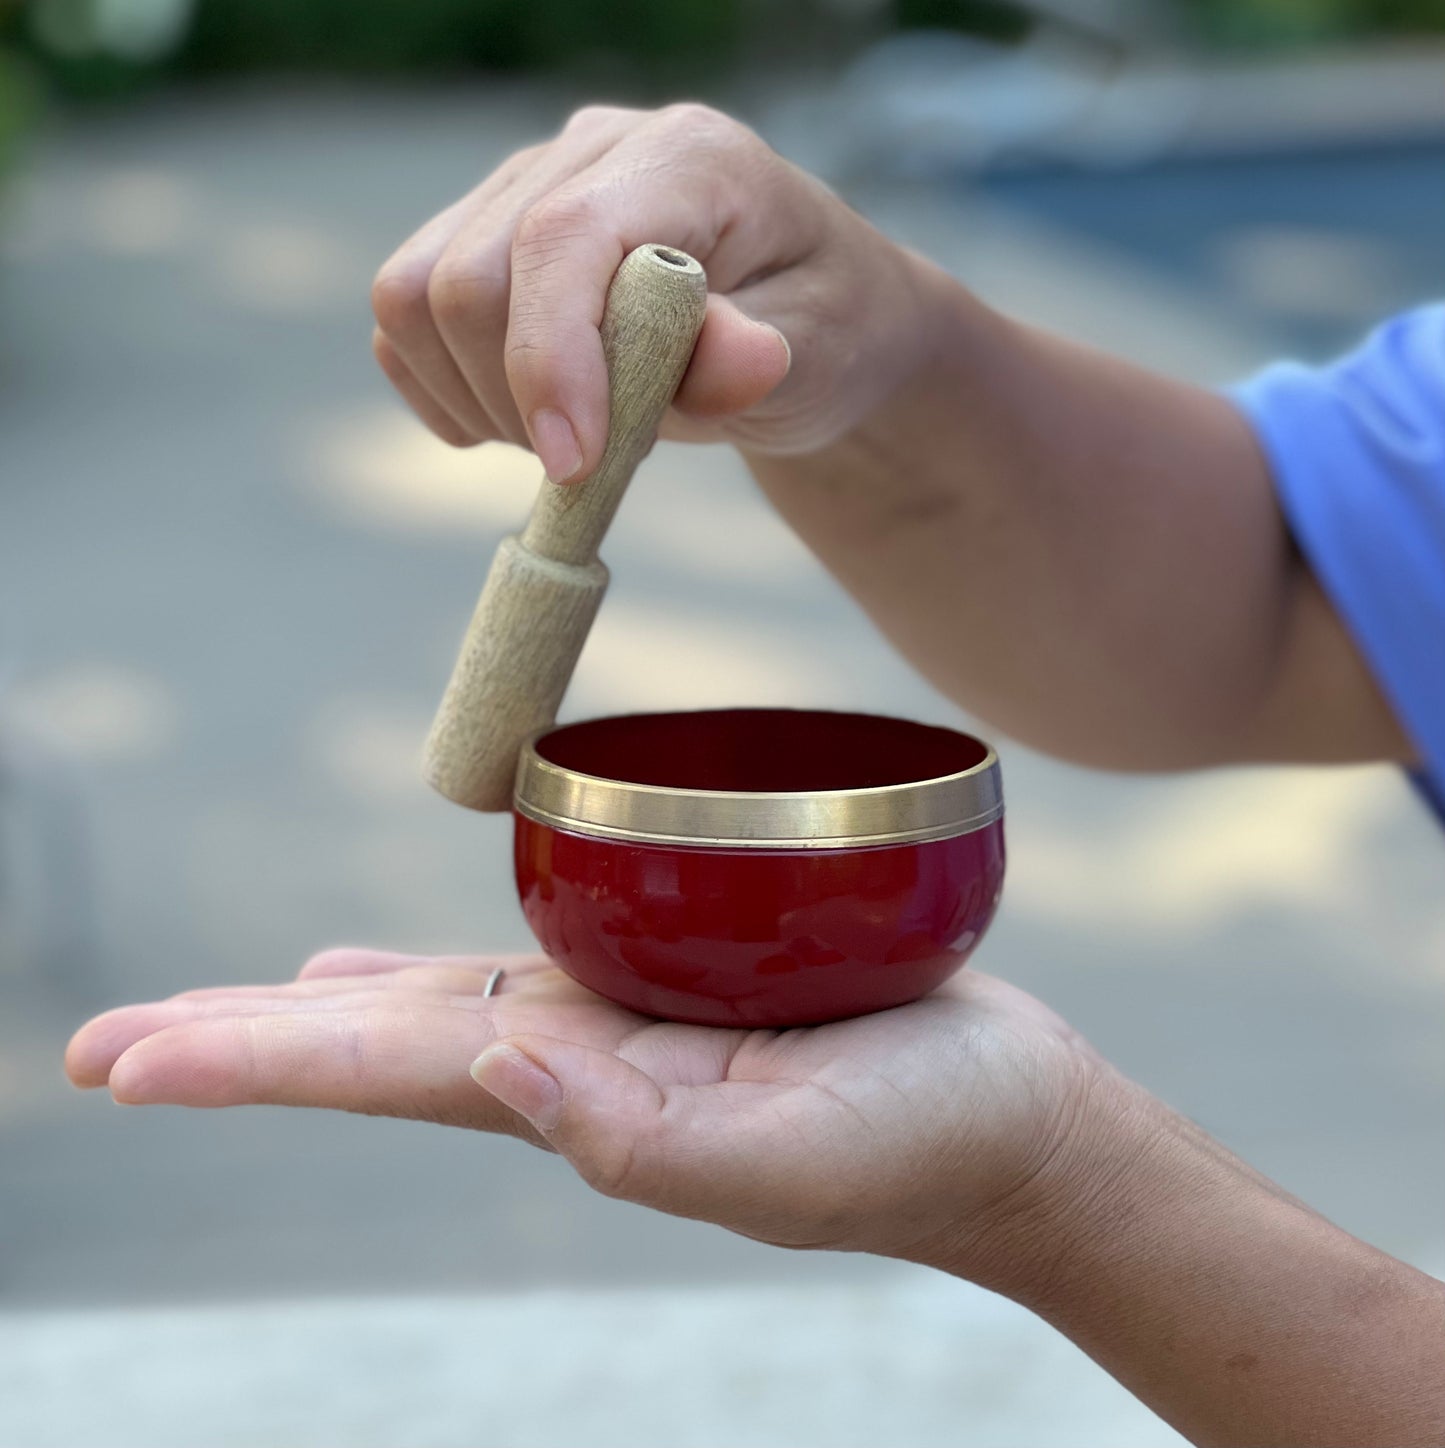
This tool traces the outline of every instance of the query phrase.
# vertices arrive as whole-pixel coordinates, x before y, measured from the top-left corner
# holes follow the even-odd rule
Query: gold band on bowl
[[[913,782],[869,788],[789,793],[734,792],[665,787],[602,778],[563,767],[541,757],[535,744],[551,730],[543,730],[524,745],[519,762],[514,806],[519,814],[539,823],[569,832],[633,842],[689,847],[784,849],[860,848],[946,839],[982,828],[1003,817],[1001,771],[992,747],[979,763],[961,772]]]

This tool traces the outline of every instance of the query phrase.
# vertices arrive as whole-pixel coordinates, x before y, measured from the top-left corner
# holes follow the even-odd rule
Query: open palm
[[[1043,1005],[1002,982],[969,970],[922,1002],[854,1020],[786,1031],[720,1029],[659,1022],[627,1011],[577,985],[543,958],[413,957],[345,949],[316,957],[288,984],[210,989],[116,1010],[87,1023],[70,1042],[66,1068],[81,1087],[106,1085],[124,1102],[219,1106],[260,1103],[321,1107],[426,1120],[522,1137],[560,1152],[598,1190],[784,1245],[834,1247],[913,1255],[1010,1196],[1056,1148],[1096,1059],[1086,1045]],[[506,971],[502,992],[485,998],[486,980],[499,963]],[[468,1068],[485,1051],[474,1081]]]

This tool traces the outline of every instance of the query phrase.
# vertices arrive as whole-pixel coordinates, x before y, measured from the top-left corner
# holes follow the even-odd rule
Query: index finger
[[[722,153],[747,147],[748,132],[703,107],[664,112],[628,136],[601,160],[543,198],[522,217],[514,235],[511,254],[511,290],[505,360],[508,383],[534,447],[553,481],[579,481],[591,474],[602,457],[608,434],[608,380],[599,331],[610,283],[625,255],[645,242],[663,242],[690,252],[706,265],[737,212]]]
[[[169,1104],[210,1108],[252,1104],[315,1107],[420,1120],[540,1140],[522,1119],[476,1088],[468,1072],[479,1053],[507,1032],[495,1013],[454,1001],[363,1002],[342,1010],[207,1017],[164,1028],[138,1041],[122,1054],[110,1071],[109,1084],[116,1101],[126,1104]]]

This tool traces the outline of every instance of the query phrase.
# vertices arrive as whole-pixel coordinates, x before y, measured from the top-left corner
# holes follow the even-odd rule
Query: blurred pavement
[[[556,122],[561,103],[541,92],[499,88],[426,94],[253,94],[166,104],[75,129],[42,147],[0,230],[0,1356],[0,1445],[74,1443],[605,1444],[636,1400],[707,1404],[691,1438],[666,1416],[629,1418],[628,1444],[1160,1444],[1175,1441],[1064,1342],[988,1295],[883,1262],[786,1253],[590,1196],[555,1158],[440,1128],[300,1112],[124,1112],[60,1079],[58,1055],[72,1025],[104,1006],[206,984],[288,977],[312,951],[340,941],[453,952],[529,946],[510,883],[506,821],[471,816],[430,796],[416,779],[416,754],[497,537],[523,517],[537,471],[521,453],[456,454],[430,441],[389,397],[368,356],[370,273],[409,229]],[[1427,1267],[1444,1261],[1445,909],[1439,834],[1392,770],[1246,771],[1168,781],[1090,776],[1003,745],[1012,859],[1006,906],[977,963],[1040,993],[1128,1071],[1290,1189],[1359,1235]],[[859,706],[946,722],[961,716],[911,675],[761,503],[729,454],[662,446],[647,463],[603,552],[616,579],[565,712],[749,702]],[[1039,200],[878,184],[854,195],[885,229],[933,253],[996,304],[1182,374],[1221,381],[1285,350],[1319,345],[1318,308],[1349,329],[1401,291],[1371,260],[1390,252],[1365,211],[1338,233],[1316,216],[1293,312],[1270,311],[1248,293],[1279,259],[1224,202],[1198,201],[1196,234],[1211,280]],[[835,1357],[789,1359],[787,1323],[837,1332]],[[875,1390],[843,1416],[832,1395],[864,1362]],[[579,1362],[620,1364],[593,1376],[589,1408],[572,1389]],[[146,1348],[185,1370],[185,1411]],[[655,1343],[636,1293],[679,1328]],[[1349,292],[1338,268],[1358,263],[1371,283]]]

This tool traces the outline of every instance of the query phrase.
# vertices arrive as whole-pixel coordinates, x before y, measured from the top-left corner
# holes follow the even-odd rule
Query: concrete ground
[[[318,947],[350,940],[418,950],[512,949],[530,943],[509,886],[505,826],[434,800],[415,780],[415,755],[496,538],[523,516],[536,471],[520,453],[455,454],[429,441],[388,396],[367,355],[369,274],[408,229],[558,119],[555,97],[492,88],[439,94],[249,94],[174,102],[77,126],[41,147],[0,228],[0,789],[0,1444],[400,1445],[840,1445],[1166,1443],[1175,1440],[1069,1346],[1003,1302],[927,1274],[854,1258],[792,1255],[590,1196],[554,1158],[428,1126],[262,1109],[214,1114],[122,1110],[66,1087],[57,1065],[66,1034],[92,1010],[198,985],[285,977]],[[1041,994],[1132,1074],[1349,1230],[1428,1268],[1442,1264],[1445,926],[1439,834],[1393,771],[1243,771],[1169,781],[1096,777],[1003,744],[1012,859],[1007,903],[978,963]],[[948,722],[961,716],[910,675],[762,504],[728,455],[663,446],[649,460],[604,551],[616,581],[567,705],[570,715],[727,702],[851,704]],[[1221,381],[1299,344],[1309,317],[1393,299],[1365,213],[1342,230],[1312,219],[1310,264],[1285,268],[1302,324],[1249,300],[1281,249],[1221,203],[1210,285],[1045,206],[879,184],[854,195],[884,228],[930,251],[998,304],[1182,374]]]

